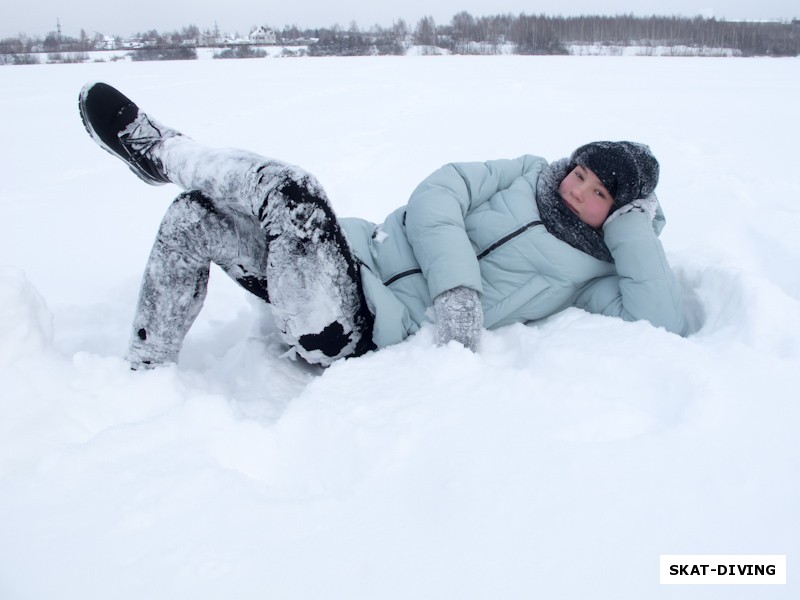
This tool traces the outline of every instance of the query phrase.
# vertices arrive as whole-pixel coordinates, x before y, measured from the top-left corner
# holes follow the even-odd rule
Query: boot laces
[[[149,158],[148,154],[155,146],[169,136],[170,131],[149,118],[146,114],[140,113],[131,125],[119,135],[120,142],[133,158],[139,160],[143,158]]]

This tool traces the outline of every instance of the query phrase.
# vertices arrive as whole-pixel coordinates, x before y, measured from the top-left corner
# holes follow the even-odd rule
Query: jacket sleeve
[[[617,274],[592,281],[583,288],[576,300],[575,305],[594,313],[620,317],[627,321],[646,320],[656,326],[680,335],[686,335],[688,327],[682,303],[680,286],[668,263],[662,246],[648,216],[641,212],[631,211],[615,219],[606,226],[604,233],[604,239],[614,259]]]
[[[544,161],[538,157],[524,156],[516,159],[490,161],[483,163],[452,163],[440,168],[424,180],[413,192],[407,206],[406,215],[406,234],[425,278],[432,298],[447,290],[461,285],[482,292],[481,278],[475,251],[466,233],[464,219],[467,213],[488,200],[498,192],[508,188],[516,179],[531,174],[533,186]]]

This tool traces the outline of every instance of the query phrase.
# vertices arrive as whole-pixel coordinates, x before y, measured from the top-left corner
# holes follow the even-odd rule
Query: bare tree
[[[436,46],[437,42],[437,38],[436,25],[434,19],[430,16],[425,16],[417,24],[414,34],[414,43],[418,45],[427,46]]]

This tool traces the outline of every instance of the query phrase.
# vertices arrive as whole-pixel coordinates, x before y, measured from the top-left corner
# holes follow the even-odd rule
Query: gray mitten
[[[434,300],[434,309],[436,321],[436,343],[441,346],[452,340],[457,341],[473,352],[477,351],[483,325],[483,312],[478,293],[474,289],[461,286],[440,293]]]
[[[603,224],[603,228],[618,217],[628,212],[637,211],[644,213],[652,220],[654,218],[658,205],[658,200],[655,193],[652,193],[646,197],[634,200],[626,204],[612,213]]]

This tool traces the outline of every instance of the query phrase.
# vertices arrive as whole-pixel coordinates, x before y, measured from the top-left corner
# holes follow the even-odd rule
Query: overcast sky
[[[94,32],[124,36],[154,28],[160,31],[172,31],[191,24],[197,25],[201,30],[212,29],[216,20],[222,31],[248,33],[253,26],[263,24],[279,29],[288,24],[295,24],[301,27],[326,27],[337,23],[346,28],[353,20],[363,29],[375,24],[388,26],[400,17],[412,28],[422,16],[431,15],[438,24],[448,23],[454,14],[465,10],[476,16],[511,13],[562,15],[595,14],[675,15],[716,17],[730,19],[790,19],[800,16],[797,0],[607,0],[600,2],[593,0],[473,0],[405,0],[401,2],[383,2],[371,0],[133,0],[37,0],[32,4],[22,1],[4,0],[0,12],[0,37],[14,37],[23,32],[29,35],[43,36],[56,29],[56,20],[60,20],[63,35],[77,37],[82,27],[90,36]]]

